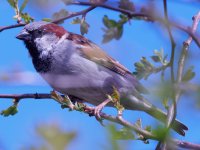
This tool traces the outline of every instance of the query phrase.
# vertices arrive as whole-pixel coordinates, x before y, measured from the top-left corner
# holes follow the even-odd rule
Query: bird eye
[[[26,32],[28,32],[28,33],[32,34],[34,32],[31,30]]]
[[[38,34],[42,34],[42,30],[38,30]]]

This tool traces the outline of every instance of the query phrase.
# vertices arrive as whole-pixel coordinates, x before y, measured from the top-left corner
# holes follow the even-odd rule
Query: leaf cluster
[[[16,114],[18,112],[17,107],[16,105],[13,105],[4,110],[2,110],[0,114],[5,117],[7,117],[11,115],[12,116]]]
[[[81,19],[78,17],[76,18],[70,23],[75,24],[80,24],[80,31],[82,35],[87,34],[88,33],[89,25],[86,21],[84,17]]]
[[[111,19],[106,15],[103,17],[103,23],[105,26],[105,28],[103,28],[104,33],[103,37],[103,41],[101,42],[106,43],[112,40],[113,39],[119,40],[121,37],[123,33],[123,28],[125,23],[129,20],[128,17],[122,14],[120,14],[119,17],[120,19],[118,21]]]
[[[139,79],[143,79],[141,78],[147,79],[151,74],[156,73],[162,71],[163,71],[168,67],[169,63],[167,60],[167,55],[164,55],[164,51],[162,48],[160,51],[156,50],[154,50],[154,54],[151,58],[153,62],[158,64],[161,66],[157,67],[152,63],[149,61],[144,57],[141,58],[140,62],[137,62],[134,64],[135,68],[136,71],[132,73]]]
[[[34,21],[34,19],[28,14],[30,13],[25,13],[23,12],[25,8],[26,7],[29,0],[24,0],[21,6],[19,8],[18,4],[18,0],[7,0],[7,1],[10,5],[15,11],[16,15],[15,14],[14,19],[18,20],[19,24],[21,22],[21,18],[23,19],[25,23],[29,23]]]
[[[30,149],[35,150],[50,150],[48,149],[57,150],[55,149],[62,150],[67,149],[69,144],[76,138],[77,134],[75,131],[64,131],[61,127],[56,124],[41,124],[43,125],[39,125],[35,130],[36,134],[38,137],[37,141],[40,141],[38,145],[34,144],[32,145],[28,144],[28,146],[25,146],[20,149],[24,150]]]
[[[53,21],[60,19],[64,17],[68,16],[69,12],[67,10],[63,9],[62,8],[59,12],[55,12],[52,16],[52,20],[51,19],[47,20],[46,18],[46,21]],[[64,20],[63,20],[59,22],[57,23],[60,24],[64,23]]]

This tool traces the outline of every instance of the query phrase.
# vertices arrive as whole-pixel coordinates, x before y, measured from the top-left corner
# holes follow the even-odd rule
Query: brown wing
[[[77,34],[69,33],[67,39],[71,40],[78,44],[82,45],[82,48],[79,49],[82,55],[86,58],[92,61],[109,69],[123,76],[126,74],[131,74],[130,71],[118,62],[109,56],[100,48],[95,44],[90,41],[82,36]],[[134,78],[135,87],[139,92],[144,93],[148,93],[148,91]]]
[[[95,44],[90,41],[82,36],[77,34],[69,33],[69,36],[66,38],[73,41],[77,43],[78,44],[82,45],[82,48],[80,50],[84,57],[107,68],[108,68],[113,71],[121,75],[124,75],[128,73],[130,74],[130,71],[118,62],[109,56],[100,48]]]

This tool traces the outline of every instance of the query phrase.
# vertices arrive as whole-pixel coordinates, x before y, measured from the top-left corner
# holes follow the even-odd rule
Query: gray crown
[[[33,31],[39,28],[44,25],[49,24],[49,22],[42,21],[38,21],[36,22],[30,23],[25,26],[24,29],[28,31]]]

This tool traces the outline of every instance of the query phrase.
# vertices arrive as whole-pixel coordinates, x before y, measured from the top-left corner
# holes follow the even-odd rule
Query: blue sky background
[[[19,113],[11,117],[6,117],[0,116],[0,144],[6,150],[18,149],[24,145],[32,143],[34,139],[34,128],[38,123],[57,122],[66,130],[74,130],[79,132],[78,136],[69,147],[71,150],[88,149],[94,149],[101,150],[103,145],[108,139],[107,134],[107,130],[98,123],[94,117],[89,117],[85,114],[73,111],[69,112],[61,109],[59,104],[52,100],[41,100],[25,99],[20,102],[19,107]],[[134,70],[134,62],[139,61],[142,56],[148,57],[152,55],[154,49],[164,49],[166,53],[170,56],[170,42],[166,33],[157,23],[147,23],[135,20],[129,25],[125,25],[123,37],[118,41],[114,40],[106,44],[101,43],[103,33],[101,29],[103,27],[102,20],[103,15],[106,14],[111,18],[118,18],[118,13],[99,8],[87,14],[87,21],[90,25],[89,33],[85,36],[102,47],[108,53],[123,64],[132,71]],[[17,29],[7,30],[0,33],[0,41],[1,45],[0,54],[0,94],[7,93],[13,94],[16,93],[29,93],[42,92],[47,93],[52,90],[35,72],[27,51],[22,42],[14,38],[22,28],[15,28]],[[195,102],[191,96],[183,97],[178,106],[178,114],[177,118],[187,125],[190,128],[185,137],[173,134],[175,138],[191,142],[200,143],[200,132],[199,128],[200,124],[200,114]],[[190,4],[186,2],[174,1],[169,1],[169,16],[174,18],[177,22],[184,23],[184,25],[189,26],[192,24],[191,17],[199,11],[200,4],[196,3]],[[25,10],[29,12],[37,20],[45,17],[50,17],[52,13],[66,7],[64,4],[60,3],[53,8],[47,11],[42,8],[38,8],[30,3]],[[6,1],[0,1],[0,26],[15,24],[15,21],[11,18],[15,15],[13,9],[8,5]],[[154,125],[158,124],[156,120],[141,112],[133,112],[129,111],[125,113],[125,117],[134,123],[140,117],[144,125],[150,124]],[[200,67],[198,59],[200,56],[199,48],[193,43],[190,50],[190,55],[194,58],[187,63],[195,65],[196,76],[193,80],[194,83],[199,83],[199,71]],[[150,140],[150,144],[144,144],[140,141],[131,141],[127,149],[154,149],[156,142]],[[177,57],[180,52],[183,40],[187,39],[187,35],[174,29],[177,45]],[[155,88],[154,85],[160,80],[159,76],[152,76],[146,81],[141,82],[147,87]],[[72,32],[79,33],[79,26],[70,24],[71,20],[67,20],[63,26],[68,30]],[[0,99],[0,110],[7,108],[12,104],[12,100],[6,99]],[[79,11],[82,7],[67,7],[70,11]],[[162,1],[158,1],[156,6],[158,10],[162,10]],[[114,114],[114,109],[106,108],[105,111]],[[140,1],[139,5],[143,5],[146,1]],[[152,100],[153,104],[158,101]]]

